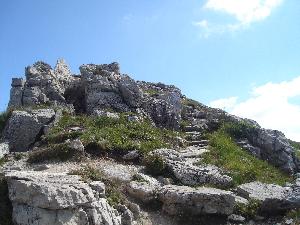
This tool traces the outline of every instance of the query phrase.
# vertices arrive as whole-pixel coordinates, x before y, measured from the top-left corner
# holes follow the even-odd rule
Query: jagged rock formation
[[[83,224],[108,225],[169,224],[157,221],[185,216],[198,219],[205,215],[221,216],[231,221],[245,222],[245,218],[233,213],[241,213],[236,207],[250,208],[253,201],[259,202],[261,212],[272,214],[300,207],[300,184],[299,179],[285,186],[255,182],[243,184],[233,190],[233,175],[214,165],[200,163],[204,154],[210,151],[209,141],[204,134],[218,130],[224,122],[248,124],[242,129],[243,135],[234,139],[242,148],[259,159],[264,160],[292,176],[300,171],[300,164],[293,147],[281,132],[263,129],[254,121],[238,118],[218,109],[211,108],[186,98],[179,89],[171,85],[157,84],[134,80],[127,75],[121,73],[118,63],[97,65],[87,64],[80,66],[80,75],[73,75],[64,60],[59,60],[54,68],[43,62],[38,62],[26,68],[25,78],[13,78],[9,106],[12,113],[5,127],[0,145],[0,158],[7,154],[10,161],[0,171],[5,176],[8,183],[9,197],[13,207],[13,222],[18,225],[49,224],[68,224],[76,225]],[[121,155],[122,163],[116,162],[108,167],[106,164],[113,163],[106,158],[95,169],[106,168],[103,173],[112,180],[118,180],[118,186],[131,201],[113,206],[108,204],[104,182],[89,182],[82,180],[77,175],[69,175],[69,163],[58,164],[50,162],[34,165],[16,158],[21,157],[16,152],[49,150],[51,155],[52,144],[43,149],[42,144],[48,143],[43,138],[59,120],[65,110],[73,115],[82,114],[94,117],[106,117],[119,119],[124,112],[131,114],[127,118],[129,122],[150,121],[153,126],[182,131],[183,137],[174,137],[171,142],[178,142],[173,149],[152,149],[147,155],[161,160],[166,176],[150,176],[142,163],[142,155],[136,148]],[[76,126],[71,125],[58,139],[62,142],[53,145],[77,151],[81,155],[90,154],[76,134],[85,132],[84,125]],[[162,220],[155,218],[152,222],[142,223],[140,215],[148,210],[138,206],[157,204],[161,206]],[[134,169],[129,171],[127,162],[131,164]],[[78,169],[78,165],[71,165],[72,169]]]

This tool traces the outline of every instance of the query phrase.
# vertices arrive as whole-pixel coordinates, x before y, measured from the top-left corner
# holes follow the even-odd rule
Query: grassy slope
[[[137,122],[131,122],[127,120],[127,115],[122,114],[120,119],[105,117],[72,116],[68,115],[64,115],[56,127],[54,127],[46,138],[47,142],[52,144],[64,141],[65,139],[79,137],[80,139],[86,147],[94,147],[97,149],[104,151],[123,151],[138,150],[143,154],[158,148],[168,147],[172,147],[172,141],[176,136],[180,136],[180,133],[173,131],[154,127],[149,121]],[[78,126],[84,128],[84,132],[68,132],[68,129],[73,126]]]
[[[235,186],[236,185],[257,180],[266,183],[274,183],[282,185],[286,182],[290,182],[292,178],[278,169],[264,161],[258,159],[249,153],[242,149],[235,143],[233,138],[222,128],[215,132],[210,135],[210,144],[212,147],[209,153],[204,154],[204,163],[212,164],[220,167],[227,171],[234,181]]]

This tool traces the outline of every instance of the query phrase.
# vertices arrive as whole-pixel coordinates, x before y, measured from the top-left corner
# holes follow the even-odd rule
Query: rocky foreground
[[[33,225],[78,225],[86,224],[94,225],[173,224],[300,224],[300,162],[297,156],[297,150],[282,132],[262,128],[254,121],[238,118],[218,109],[209,108],[184,96],[178,88],[169,85],[135,81],[127,75],[121,74],[117,63],[99,65],[89,64],[80,66],[80,75],[72,74],[69,68],[63,60],[59,60],[54,69],[44,62],[38,62],[25,69],[25,78],[13,78],[8,112],[2,115],[3,119],[0,149],[0,224]]]

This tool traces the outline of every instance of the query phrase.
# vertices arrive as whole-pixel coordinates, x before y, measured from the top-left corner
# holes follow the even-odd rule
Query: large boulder
[[[299,188],[283,187],[278,185],[272,184],[266,184],[259,182],[252,182],[250,183],[243,184],[237,187],[237,193],[241,196],[247,199],[256,201],[260,203],[260,211],[265,213],[274,214],[284,211],[300,207]]]
[[[183,215],[191,215],[196,216],[206,214],[210,214],[229,215],[233,213],[235,202],[235,197],[231,192],[212,188],[207,188],[203,187],[199,188],[193,188],[185,186],[166,185],[160,190],[159,194],[159,198],[163,204],[163,210],[169,214],[178,216]]]
[[[271,164],[275,165],[277,167],[281,168],[282,170],[291,174],[299,171],[300,167],[299,159],[295,156],[295,152],[289,141],[281,131],[257,128],[254,131],[248,134],[248,138],[251,143],[255,146],[260,148],[259,154],[259,158],[267,161]]]
[[[43,133],[43,128],[47,125],[54,121],[55,117],[55,111],[52,109],[36,109],[38,110],[24,111],[14,111],[11,116],[4,132],[4,139],[8,141],[9,145],[10,151],[22,152],[27,151],[32,144],[34,144]]]
[[[67,224],[78,225],[84,224],[91,225],[95,224],[104,225],[117,225],[121,224],[121,219],[117,212],[107,203],[106,199],[102,198],[102,194],[99,188],[93,184],[90,185],[81,181],[79,176],[54,173],[34,172],[10,172],[5,175],[8,184],[9,198],[12,203],[13,211],[12,215],[14,224],[19,225],[32,225],[36,224],[55,225]]]

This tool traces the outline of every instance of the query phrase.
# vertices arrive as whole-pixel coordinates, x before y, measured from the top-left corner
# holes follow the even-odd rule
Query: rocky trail
[[[0,195],[0,203],[7,208],[0,212],[0,225],[14,224],[19,225],[177,225],[244,224],[279,225],[300,223],[300,164],[294,148],[281,132],[263,129],[254,121],[238,118],[218,109],[210,108],[187,98],[176,87],[159,83],[136,82],[127,75],[121,74],[117,63],[99,65],[89,64],[80,66],[80,75],[73,75],[64,60],[59,60],[55,68],[43,62],[38,62],[26,68],[25,78],[13,78],[7,117],[2,133],[0,147]],[[217,156],[215,148],[226,149]],[[236,165],[247,172],[235,171]]]

